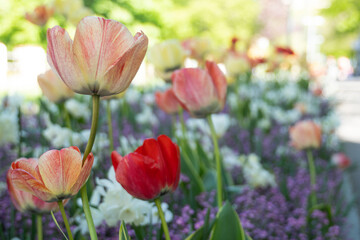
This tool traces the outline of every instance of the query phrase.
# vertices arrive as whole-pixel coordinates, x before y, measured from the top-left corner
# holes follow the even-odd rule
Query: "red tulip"
[[[54,14],[54,9],[44,5],[43,5],[36,7],[32,13],[27,13],[25,14],[25,18],[32,23],[40,26],[44,26],[47,22],[50,17]]]
[[[171,191],[175,191],[179,183],[180,169],[180,154],[178,146],[172,142],[170,138],[164,135],[160,135],[157,140],[155,139],[146,139],[142,146],[138,147],[134,152],[123,157],[115,151],[112,152],[111,156],[116,175],[116,179],[128,193],[137,198],[144,200],[149,200],[154,199]]]
[[[342,153],[335,153],[331,158],[331,162],[336,166],[341,169],[345,169],[350,166],[351,162],[351,161],[346,154]]]
[[[175,95],[186,110],[189,111],[192,116],[197,117],[204,117],[212,113],[216,113],[221,111],[225,105],[227,86],[226,78],[215,62],[207,61],[206,64],[206,71],[198,68],[185,68],[175,71],[172,76],[173,86],[173,90]]]
[[[169,114],[176,114],[179,110],[181,107],[181,106],[172,89],[171,88],[163,92],[156,92],[155,95],[155,100],[160,109]]]
[[[59,150],[51,150],[46,152],[37,159],[31,159],[21,158],[12,163],[11,168],[9,172],[11,180],[15,188],[24,191],[26,191],[47,202],[59,201],[76,195],[80,189],[85,183],[89,177],[94,158],[91,152],[82,166],[82,160],[80,150],[76,147],[70,147]]]
[[[58,209],[58,205],[56,202],[50,203],[46,202],[27,192],[16,189],[13,184],[10,175],[10,171],[8,171],[7,176],[7,185],[10,196],[13,203],[16,208],[17,209],[22,212],[48,213],[51,211],[55,211]]]
[[[289,132],[292,146],[299,150],[310,148],[319,148],[321,144],[321,127],[312,121],[310,120],[305,120],[297,123],[292,127],[290,128]]]
[[[281,54],[289,56],[295,55],[295,53],[291,48],[287,47],[283,47],[277,46],[276,49],[275,49],[278,54]]]
[[[108,20],[98,17],[85,17],[79,23],[76,30],[74,41],[72,41],[67,32],[58,25],[48,30],[47,34],[48,40],[48,49],[47,53],[48,61],[53,70],[57,73],[67,86],[77,93],[91,95],[107,96],[117,94],[126,90],[130,84],[138,70],[147,50],[148,42],[148,38],[144,33],[138,32],[134,37],[124,25],[113,20]]]

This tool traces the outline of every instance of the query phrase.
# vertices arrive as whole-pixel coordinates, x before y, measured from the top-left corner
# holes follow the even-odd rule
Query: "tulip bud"
[[[56,103],[67,99],[72,97],[74,94],[74,92],[64,84],[64,82],[51,70],[49,70],[44,73],[39,75],[38,76],[38,83],[44,95],[51,101]]]
[[[27,13],[25,14],[25,18],[32,23],[40,26],[44,26],[47,22],[50,17],[54,14],[54,9],[44,5],[43,5],[36,7],[32,13]]]
[[[290,128],[289,132],[291,140],[291,145],[298,150],[301,150],[309,148],[319,148],[321,145],[321,127],[312,121],[310,120],[305,120],[297,123],[293,126]]]
[[[149,200],[154,199],[171,191],[175,191],[179,183],[180,171],[180,152],[178,146],[172,142],[170,138],[164,135],[160,135],[157,139],[146,139],[142,146],[138,147],[134,152],[123,157],[115,151],[112,152],[111,156],[116,175],[116,179],[129,194],[136,198],[144,200]]]
[[[30,158],[32,159],[21,158],[12,163],[11,168],[9,171],[10,178],[15,188],[32,194],[44,201],[49,202],[53,202],[69,198],[77,194],[80,189],[85,183],[89,177],[94,158],[92,153],[89,154],[83,165],[80,150],[76,147],[70,147],[59,150],[51,150],[46,152],[37,159]]]
[[[90,95],[107,96],[118,94],[126,90],[135,76],[146,53],[148,42],[148,38],[144,33],[138,32],[134,37],[126,27],[122,24],[113,20],[108,20],[98,17],[85,17],[78,23],[73,42],[69,35],[65,30],[58,26],[48,29],[47,35],[48,41],[48,47],[47,56],[49,64],[69,88],[78,93]]]
[[[337,153],[332,155],[331,160],[332,164],[333,164],[339,168],[341,169],[345,169],[350,166],[351,162],[351,161],[346,154],[342,153]]]
[[[189,112],[193,117],[205,117],[210,114],[220,112],[223,108],[225,104],[227,88],[226,78],[219,68],[216,63],[208,61],[206,63],[206,71],[198,68],[185,68],[175,71],[172,76],[173,86],[173,91],[183,108]]]

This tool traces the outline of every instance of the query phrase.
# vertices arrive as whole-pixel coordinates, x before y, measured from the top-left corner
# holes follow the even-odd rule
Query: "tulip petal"
[[[111,68],[108,71],[105,75],[103,81],[101,81],[98,93],[100,96],[107,95],[111,95],[120,93],[126,90],[135,76],[144,58],[147,49],[148,43],[148,39],[146,35],[142,33],[137,33],[134,37],[134,44],[119,58],[117,63]]]
[[[155,100],[158,106],[165,112],[169,114],[173,114],[178,112],[181,107],[179,102],[174,93],[172,89],[171,88],[164,92],[156,92],[155,95]]]
[[[159,195],[162,188],[161,183],[160,185],[162,172],[160,168],[159,163],[148,157],[141,155],[137,153],[130,153],[121,160],[116,170],[116,179],[128,193],[137,198],[145,200],[153,199]]]
[[[28,192],[36,196],[44,201],[51,201],[54,197],[54,196],[46,186],[41,182],[28,173],[28,172],[21,169],[17,169],[13,170],[10,170],[10,174],[12,183],[13,183],[14,187],[20,190]]]
[[[164,160],[165,158],[164,165],[165,163],[164,170],[165,174],[167,177],[166,182],[166,186],[170,187],[173,191],[176,189],[179,181],[180,173],[180,152],[178,146],[172,142],[170,138],[165,135],[161,135],[158,137],[158,141]]]
[[[212,82],[210,75],[205,71],[201,69],[189,68],[185,68],[180,70],[175,71],[172,76],[173,84],[173,90],[175,94],[179,101],[183,103],[190,112],[195,112],[207,107],[209,107],[214,103],[212,102],[217,102],[217,95],[216,90]]]
[[[65,195],[70,193],[70,189],[77,181],[80,173],[82,161],[81,158],[81,154],[77,150],[70,148],[65,148],[59,151],[55,150],[49,151],[43,154],[39,159],[39,168],[40,174],[45,185],[49,189],[56,195]]]
[[[122,158],[122,156],[115,151],[114,150],[111,154],[112,163],[115,171],[116,171],[118,165]]]
[[[33,158],[28,159],[26,158],[21,158],[12,163],[11,168],[14,169],[21,169],[27,172],[35,178],[39,180],[41,180],[41,177],[37,170],[38,162],[38,160]]]
[[[75,57],[78,64],[88,85],[93,93],[97,93],[99,88],[99,84],[105,74],[132,45],[134,41],[133,37],[126,27],[122,24],[113,20],[108,20],[103,18],[90,16],[82,19],[78,25],[74,39],[74,43],[73,48]]]
[[[214,85],[218,94],[218,96],[220,100],[223,104],[224,105],[226,97],[227,87],[227,82],[225,76],[216,63],[211,61],[207,61],[206,64],[206,66],[207,70],[211,77]]]
[[[72,187],[70,191],[73,195],[77,193],[80,189],[86,182],[90,174],[94,160],[94,157],[92,153],[90,153],[86,159],[84,164],[81,169],[80,173],[75,183]]]
[[[88,94],[92,94],[86,89],[84,89],[84,83],[83,78],[74,59],[72,47],[72,41],[69,35],[65,30],[58,26],[55,26],[47,31],[48,46],[47,49],[47,58],[48,62],[51,67],[64,82],[67,86],[76,92],[81,93]]]

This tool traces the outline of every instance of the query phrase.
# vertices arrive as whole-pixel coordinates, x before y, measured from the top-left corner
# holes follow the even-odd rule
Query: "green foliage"
[[[330,54],[337,56],[345,55],[349,56],[350,54],[351,56],[353,43],[356,38],[360,32],[360,1],[352,0],[332,0],[331,4],[328,8],[321,11],[322,15],[328,18],[327,20],[331,23],[327,25],[331,26],[331,28],[326,29],[325,34],[326,41],[322,47],[322,49],[325,53]]]
[[[145,32],[151,40],[155,40],[160,41],[165,39],[174,38],[183,39],[196,36],[203,36],[208,37],[217,44],[228,44],[230,37],[237,36],[244,40],[248,40],[258,30],[257,17],[259,10],[258,2],[245,0],[232,1],[212,0],[214,1],[198,0],[154,0],[150,1],[136,0],[84,0],[84,5],[92,10],[94,14],[119,21],[123,23],[133,32],[141,30]],[[0,41],[3,42],[11,48],[17,44],[36,43],[46,46],[46,40],[42,36],[43,29],[27,21],[24,17],[26,12],[32,12],[35,7],[42,4],[52,5],[52,0],[19,0],[15,1],[7,0],[0,7]],[[68,27],[72,25],[67,23],[64,17],[56,14],[45,27],[50,27],[57,25]]]

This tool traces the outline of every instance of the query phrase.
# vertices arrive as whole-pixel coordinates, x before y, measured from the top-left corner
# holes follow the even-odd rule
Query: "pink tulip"
[[[333,156],[331,158],[331,162],[336,166],[341,169],[345,169],[350,166],[351,162],[351,161],[346,154],[342,153],[335,153],[337,154],[333,154]]]
[[[48,48],[47,55],[48,61],[53,70],[57,73],[67,86],[77,93],[91,95],[107,96],[117,94],[126,90],[130,84],[138,70],[141,64],[146,52],[148,44],[148,38],[143,32],[137,32],[134,37],[126,27],[122,24],[113,20],[108,20],[98,17],[85,17],[79,23],[76,30],[74,41],[72,41],[68,33],[60,27],[56,26],[48,30],[47,34],[48,42]]]
[[[155,95],[155,100],[160,109],[169,114],[176,114],[179,110],[181,107],[181,106],[172,89],[171,88],[163,92],[156,92]]]
[[[64,82],[51,70],[49,70],[44,73],[39,75],[38,76],[38,83],[43,93],[50,101],[55,102],[59,102],[67,99],[72,97],[74,94],[74,92],[64,84]]]
[[[206,64],[206,70],[195,68],[185,68],[175,71],[172,76],[174,94],[178,99],[183,107],[194,117],[204,117],[212,113],[220,112],[224,107],[226,98],[227,86],[226,78],[215,62],[207,61]]]
[[[300,150],[311,148],[319,148],[321,145],[321,127],[312,121],[310,120],[305,120],[297,123],[289,129],[289,132],[292,146],[297,149]]]
[[[80,150],[76,147],[71,147],[58,150],[51,150],[46,152],[37,159],[31,159],[21,158],[12,163],[9,173],[14,187],[22,191],[26,191],[47,202],[53,202],[69,198],[77,194],[80,189],[85,183],[89,177],[94,158],[92,153],[89,154],[83,165]]]
[[[13,184],[10,175],[10,171],[8,171],[7,176],[7,185],[10,196],[13,203],[16,208],[17,209],[21,212],[26,212],[45,213],[49,213],[50,211],[54,211],[58,210],[58,204],[55,202],[50,203],[46,202],[27,192],[16,189]]]

